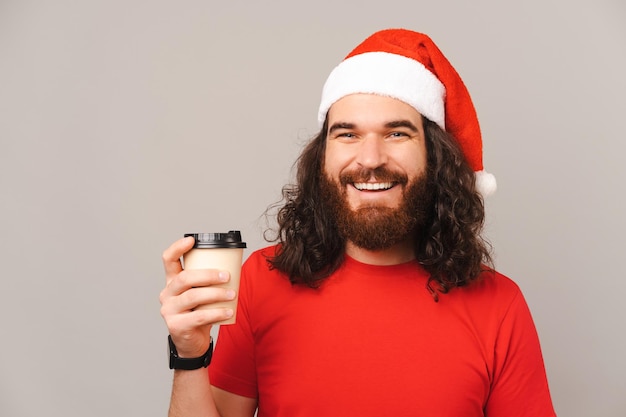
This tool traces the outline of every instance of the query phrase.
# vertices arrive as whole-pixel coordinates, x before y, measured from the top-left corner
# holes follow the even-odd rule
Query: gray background
[[[532,309],[540,335],[555,406],[561,417],[626,416],[626,358],[624,254],[624,121],[626,88],[626,6],[622,0],[556,1],[335,1],[299,2],[135,1],[0,1],[0,330],[0,416],[165,416],[172,376],[166,365],[166,330],[159,313],[158,295],[164,283],[160,252],[185,232],[241,229],[252,250],[263,246],[264,209],[279,198],[282,185],[292,177],[292,163],[306,140],[316,132],[315,116],[322,84],[332,68],[363,38],[378,29],[401,26],[429,33],[460,72],[473,96],[483,128],[486,166],[499,180],[499,192],[487,200],[487,235],[495,247],[497,268],[520,284]],[[374,336],[384,338],[384,329],[371,329]]]

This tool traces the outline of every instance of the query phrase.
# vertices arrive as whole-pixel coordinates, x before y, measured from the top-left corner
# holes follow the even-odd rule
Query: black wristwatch
[[[177,350],[172,340],[171,335],[168,335],[169,351],[169,369],[194,370],[201,368],[205,368],[210,364],[213,351],[213,340],[211,337],[211,342],[207,351],[202,356],[195,358],[179,358]]]

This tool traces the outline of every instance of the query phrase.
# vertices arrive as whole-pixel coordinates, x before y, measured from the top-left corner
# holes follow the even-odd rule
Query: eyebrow
[[[404,127],[409,129],[413,131],[413,132],[417,132],[419,131],[417,127],[411,122],[409,120],[401,119],[403,120],[398,120],[389,122],[385,124],[386,129],[387,128],[391,128]]]
[[[409,129],[414,132],[418,132],[419,130],[413,123],[408,120],[403,119],[399,120],[396,120],[385,123],[384,128],[393,128],[404,127]],[[337,122],[330,127],[328,131],[329,134],[336,130],[341,129],[353,129],[357,126],[355,124],[346,122]]]
[[[343,129],[353,129],[355,128],[355,124],[351,123],[341,122],[336,122],[338,123],[334,123],[329,129],[328,132],[329,134],[336,130]]]

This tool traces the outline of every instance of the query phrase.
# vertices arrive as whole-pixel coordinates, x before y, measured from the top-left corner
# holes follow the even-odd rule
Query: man
[[[377,32],[363,42],[334,69],[325,84],[319,112],[320,134],[310,142],[298,161],[297,184],[284,190],[285,203],[278,212],[279,244],[253,253],[243,267],[236,325],[222,326],[209,372],[200,365],[209,361],[211,325],[233,314],[225,309],[193,310],[199,305],[233,298],[235,294],[210,286],[228,279],[228,274],[220,271],[183,271],[179,259],[193,244],[192,239],[178,241],[163,253],[167,284],[161,295],[162,311],[178,356],[199,364],[195,370],[176,369],[169,416],[252,416],[258,410],[258,416],[372,416],[391,415],[475,417],[554,416],[537,334],[522,293],[512,281],[491,269],[488,246],[480,236],[484,215],[482,195],[495,191],[495,179],[483,170],[480,131],[471,99],[460,77],[427,35],[395,29]]]

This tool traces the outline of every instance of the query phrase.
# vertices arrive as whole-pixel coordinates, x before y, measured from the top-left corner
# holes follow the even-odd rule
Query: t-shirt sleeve
[[[495,350],[494,369],[491,391],[485,410],[485,417],[552,417],[556,416],[551,399],[542,355],[538,335],[530,311],[522,294],[519,291],[513,299],[502,321],[496,342]]]
[[[213,357],[209,368],[209,372],[211,384],[221,389],[239,395],[252,398],[258,398],[255,357],[254,340],[250,322],[249,311],[250,284],[249,279],[254,275],[249,273],[245,265],[241,273],[241,278],[236,323],[232,325],[225,325],[220,327]]]

